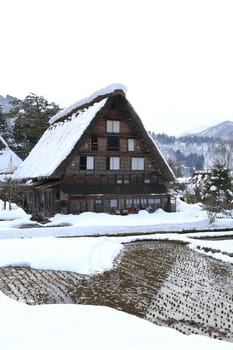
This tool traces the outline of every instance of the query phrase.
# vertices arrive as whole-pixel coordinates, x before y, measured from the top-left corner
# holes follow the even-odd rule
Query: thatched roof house
[[[41,213],[48,216],[60,211],[79,213],[85,210],[114,212],[131,211],[146,207],[170,207],[170,198],[167,192],[167,186],[169,182],[174,180],[174,175],[151,138],[146,131],[139,117],[125,96],[126,88],[120,84],[114,84],[93,94],[89,97],[77,102],[51,118],[49,127],[29,155],[14,174],[14,180],[21,184],[23,201],[30,212]]]

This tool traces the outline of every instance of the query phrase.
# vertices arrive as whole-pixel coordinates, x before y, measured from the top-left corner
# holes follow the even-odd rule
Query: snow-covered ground
[[[99,273],[112,267],[113,260],[119,253],[122,247],[122,243],[132,241],[136,239],[159,239],[180,240],[188,243],[191,249],[197,249],[206,254],[201,248],[210,248],[218,253],[208,252],[218,259],[226,260],[233,264],[233,240],[221,241],[211,241],[196,239],[195,236],[207,236],[206,231],[193,234],[179,234],[184,229],[197,229],[232,228],[232,231],[207,233],[210,236],[233,235],[233,219],[217,219],[213,225],[209,226],[206,212],[198,205],[188,205],[178,200],[178,213],[167,213],[158,209],[153,215],[143,211],[138,214],[123,216],[115,216],[104,214],[85,213],[80,215],[57,215],[51,219],[50,223],[37,228],[18,228],[22,225],[31,224],[30,217],[24,211],[13,205],[13,210],[2,210],[4,203],[0,202],[0,244],[0,266],[30,266],[36,268],[68,270],[88,274]],[[105,307],[74,305],[51,305],[29,306],[12,300],[0,293],[0,306],[1,310],[0,327],[0,340],[1,348],[5,350],[36,349],[90,349],[171,349],[195,349],[199,347],[204,349],[233,349],[233,344],[200,336],[186,336],[168,328],[160,327],[131,315]],[[125,236],[120,236],[116,233],[137,233],[137,235]],[[161,233],[147,234],[157,230]],[[62,223],[70,226],[60,227]],[[94,237],[97,233],[101,237]],[[109,233],[115,234],[109,237]]]
[[[71,350],[75,349],[116,350],[136,350],[173,349],[186,350],[199,349],[224,350],[233,349],[233,344],[217,340],[210,339],[206,337],[194,335],[186,336],[172,329],[157,326],[149,322],[136,317],[107,307],[99,306],[67,305],[50,305],[30,306],[13,301],[8,298],[1,293],[0,298],[1,317],[0,320],[0,339],[1,349],[8,350],[36,350],[67,349]]]

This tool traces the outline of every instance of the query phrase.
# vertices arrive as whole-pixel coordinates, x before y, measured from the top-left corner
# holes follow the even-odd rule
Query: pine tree
[[[41,136],[48,126],[49,118],[56,114],[60,110],[58,105],[54,103],[49,103],[44,97],[35,95],[36,94],[31,93],[23,100],[17,100],[13,102],[13,107],[9,114],[17,116],[17,118],[14,127],[14,137],[19,146],[18,147],[18,152],[21,157],[24,158],[26,157],[37,142]]]
[[[206,181],[203,193],[203,200],[206,205],[207,209],[213,212],[219,212],[223,210],[228,208],[231,202],[233,197],[232,188],[232,179],[230,174],[230,170],[224,166],[225,165],[219,162],[216,162],[213,167]]]

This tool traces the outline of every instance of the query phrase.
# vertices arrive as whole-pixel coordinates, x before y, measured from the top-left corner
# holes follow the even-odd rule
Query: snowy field
[[[132,241],[136,239],[159,239],[180,240],[188,243],[190,247],[206,254],[210,254],[216,258],[233,263],[233,240],[219,241],[200,240],[193,237],[207,236],[206,232],[191,234],[178,234],[185,229],[195,229],[202,230],[220,228],[232,228],[232,231],[212,232],[208,236],[233,235],[233,220],[224,218],[218,219],[210,227],[206,212],[198,205],[188,205],[182,202],[178,202],[178,213],[169,213],[159,210],[152,214],[143,211],[136,215],[120,216],[114,216],[106,214],[85,213],[77,216],[73,215],[57,215],[51,219],[50,223],[39,228],[19,228],[31,223],[30,218],[24,211],[16,207],[11,210],[2,210],[2,203],[0,203],[0,245],[0,266],[28,266],[36,268],[65,270],[88,274],[100,273],[111,268],[114,260],[122,248],[122,243]],[[194,349],[198,347],[207,349],[233,349],[233,344],[200,336],[186,336],[168,328],[158,326],[128,314],[105,307],[74,305],[51,305],[29,306],[12,300],[1,293],[0,298],[1,315],[0,340],[1,348],[5,350],[20,349],[77,349],[165,349]],[[137,233],[137,236],[123,237],[118,233]],[[211,248],[212,252],[206,252],[201,248]],[[156,234],[147,234],[155,231],[161,232]],[[59,236],[68,236],[59,240]],[[107,236],[110,232],[114,236]],[[101,237],[94,237],[97,233]]]
[[[186,336],[172,329],[157,326],[149,322],[136,317],[110,308],[98,306],[68,305],[48,305],[30,306],[13,301],[0,293],[0,305],[1,309],[0,328],[0,339],[1,349],[8,350],[36,350],[67,349],[71,350],[75,349],[116,350],[138,350],[173,349],[186,350],[199,349],[224,350],[233,349],[233,344],[217,340],[210,339],[206,337],[194,335]]]

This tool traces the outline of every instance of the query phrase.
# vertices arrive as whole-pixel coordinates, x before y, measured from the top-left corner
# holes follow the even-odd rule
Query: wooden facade
[[[76,143],[69,155],[64,159],[50,176],[33,179],[29,184],[22,181],[19,185],[19,198],[27,211],[33,214],[41,214],[46,217],[59,213],[80,213],[88,211],[113,213],[120,214],[135,213],[142,209],[153,211],[158,208],[162,208],[168,211],[175,211],[175,203],[168,191],[168,184],[175,179],[170,169],[144,128],[140,119],[126,98],[122,91],[115,91],[107,96],[107,101],[104,106],[95,116]],[[64,116],[62,120],[64,123],[68,116]],[[52,149],[47,151],[52,152]]]

